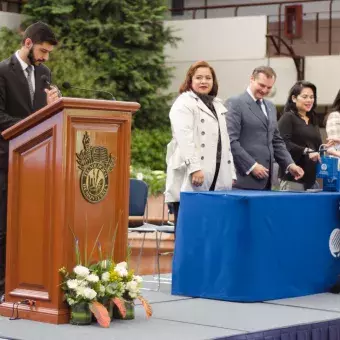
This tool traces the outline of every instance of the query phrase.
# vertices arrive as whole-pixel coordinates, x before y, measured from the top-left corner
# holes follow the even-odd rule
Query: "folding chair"
[[[172,278],[161,278],[160,267],[160,257],[162,256],[173,255],[173,251],[169,252],[159,252],[162,235],[163,233],[167,234],[171,234],[175,235],[175,228],[174,224],[170,221],[170,214],[174,213],[171,209],[171,206],[168,205],[167,218],[168,216],[166,223],[164,217],[165,203],[166,205],[165,200],[163,200],[162,225],[160,226],[156,226],[156,234],[160,233],[159,234],[159,237],[156,237],[156,242],[158,242],[157,251],[157,255],[156,253],[157,258],[158,280],[158,291],[160,288],[161,283],[166,283],[168,284],[172,282]]]
[[[136,274],[138,274],[141,261],[141,257],[144,249],[145,238],[147,234],[155,233],[156,239],[156,256],[159,252],[159,244],[158,240],[157,227],[156,225],[147,223],[145,217],[147,208],[148,188],[147,184],[144,181],[136,179],[130,179],[130,186],[129,209],[129,216],[134,216],[143,217],[142,225],[136,226],[130,226],[129,224],[128,231],[129,233],[136,232],[142,234],[144,233],[137,261],[137,265]],[[155,266],[157,266],[157,272],[160,273],[159,262],[156,257],[155,260]],[[159,290],[159,287],[156,289]]]

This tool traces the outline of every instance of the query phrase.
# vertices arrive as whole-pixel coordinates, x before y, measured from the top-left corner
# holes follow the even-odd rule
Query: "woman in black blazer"
[[[319,188],[316,179],[316,165],[320,158],[318,151],[322,141],[315,113],[317,102],[316,86],[310,82],[302,81],[298,81],[291,89],[285,106],[283,114],[278,123],[280,133],[286,144],[287,148],[296,164],[300,166],[305,172],[304,176],[300,180],[295,180],[292,176],[281,169],[279,175],[281,180],[280,185],[280,190],[286,190],[303,191],[310,189]]]

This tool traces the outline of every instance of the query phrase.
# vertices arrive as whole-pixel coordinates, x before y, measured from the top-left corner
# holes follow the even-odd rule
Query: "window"
[[[291,6],[285,6],[285,19],[284,26],[285,36],[290,39],[292,39],[301,38],[302,34],[302,17],[303,13],[302,9],[302,5],[293,5]]]
[[[172,0],[172,7],[173,11],[172,12],[172,16],[179,16],[184,14],[183,7],[184,9],[184,0]]]

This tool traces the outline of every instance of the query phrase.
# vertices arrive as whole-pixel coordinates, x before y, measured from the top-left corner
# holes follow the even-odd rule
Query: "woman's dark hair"
[[[209,68],[212,74],[213,80],[213,86],[209,94],[210,95],[214,97],[217,95],[218,91],[218,84],[216,75],[214,70],[207,62],[203,61],[199,61],[191,65],[191,66],[187,72],[185,79],[181,86],[180,85],[179,93],[181,93],[192,90],[192,78],[199,67],[200,68]]]
[[[339,90],[335,98],[330,111],[326,114],[323,123],[325,127],[327,122],[330,113],[335,112],[335,111],[340,112],[340,90]]]
[[[340,112],[340,90],[339,90],[336,96],[332,105],[331,110],[332,112],[336,111]]]
[[[289,92],[287,101],[284,107],[283,114],[287,112],[293,112],[298,115],[298,111],[295,103],[292,98],[293,96],[296,97],[301,94],[301,93],[305,88],[309,88],[313,91],[314,97],[314,102],[312,107],[310,111],[306,113],[309,118],[310,118],[313,125],[317,124],[317,120],[315,116],[315,112],[314,112],[317,105],[317,90],[315,85],[307,81],[297,81],[290,90]]]

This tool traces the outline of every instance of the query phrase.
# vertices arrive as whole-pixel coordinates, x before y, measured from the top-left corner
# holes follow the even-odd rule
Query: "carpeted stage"
[[[144,311],[140,305],[136,305],[136,319],[129,321],[114,320],[109,329],[103,329],[96,325],[88,326],[54,325],[24,320],[11,321],[7,318],[0,317],[0,339],[35,340],[130,340],[134,339],[143,340],[191,340],[214,339],[243,340],[338,340],[340,336],[340,295],[328,294],[321,294],[291,299],[278,300],[261,303],[239,303],[175,296],[170,295],[170,284],[162,283],[160,292],[144,291],[143,294],[152,305],[154,314],[148,321],[145,317]],[[152,277],[147,276],[145,287],[157,287]]]

